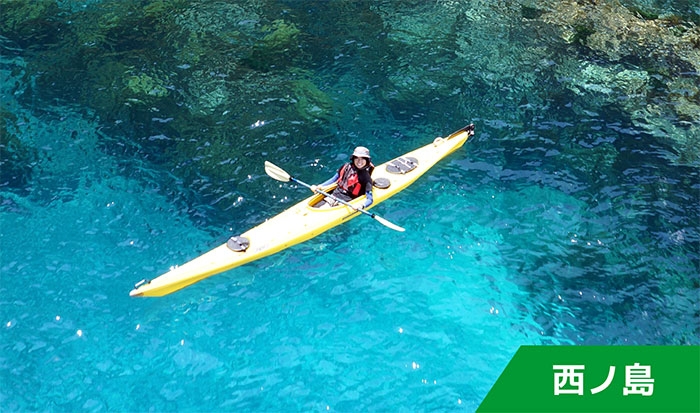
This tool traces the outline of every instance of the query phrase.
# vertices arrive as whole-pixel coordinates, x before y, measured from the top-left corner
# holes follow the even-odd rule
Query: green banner
[[[479,407],[476,412],[690,412],[700,413],[700,346],[521,346]]]

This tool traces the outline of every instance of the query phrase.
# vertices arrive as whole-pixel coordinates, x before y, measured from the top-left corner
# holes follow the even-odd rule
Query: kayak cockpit
[[[318,194],[318,193],[308,199],[307,206],[315,210],[321,209],[324,210],[342,207],[343,205],[339,203],[334,206],[330,207],[324,202],[326,198],[323,194]],[[387,178],[381,177],[373,180],[373,187],[376,189],[388,189],[391,185],[391,181]],[[367,196],[363,195],[348,202],[359,205],[363,205]],[[327,193],[331,193],[335,187],[335,185],[328,188],[322,189]]]
[[[348,208],[348,206],[340,203],[336,203],[332,206],[326,202],[326,197],[322,194],[317,194],[311,197],[310,197],[307,203],[307,207],[315,211],[333,211],[337,210],[341,208]],[[355,206],[356,208],[361,206],[366,198],[367,197],[363,195],[348,202]],[[329,193],[331,191],[326,191]]]

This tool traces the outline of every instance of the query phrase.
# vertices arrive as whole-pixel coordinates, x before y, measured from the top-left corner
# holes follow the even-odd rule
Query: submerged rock
[[[620,66],[606,67],[594,64],[590,62],[584,62],[579,72],[573,74],[573,78],[571,84],[571,89],[576,93],[582,95],[588,92],[600,93],[605,95],[622,96],[638,95],[644,93],[650,78],[646,71],[638,70],[631,70]]]
[[[13,1],[0,1],[0,35],[5,36],[23,46],[36,42],[40,42],[44,44],[51,44],[58,35],[61,30],[62,26],[54,17],[60,12],[54,0],[13,0]]]
[[[289,23],[283,20],[279,19],[274,21],[273,21],[271,25],[263,27],[263,31],[269,32],[262,39],[261,41],[266,47],[274,49],[283,50],[287,49],[297,44],[297,39],[300,33],[301,33],[294,23]]]
[[[262,26],[262,30],[265,35],[255,43],[249,55],[242,61],[248,66],[254,69],[263,71],[284,69],[294,65],[298,52],[299,45],[298,38],[301,32],[294,23],[288,23],[283,20],[275,20],[269,25]]]
[[[571,79],[564,84],[578,95],[588,95],[602,105],[616,103],[627,113],[636,125],[663,139],[671,139],[680,154],[673,161],[695,163],[700,161],[700,142],[696,142],[700,109],[699,103],[700,78],[687,74],[700,73],[700,28],[690,21],[685,21],[675,16],[664,17],[623,6],[618,0],[606,0],[586,2],[568,1],[546,1],[546,11],[540,17],[542,21],[558,29],[560,37],[566,42],[583,46],[582,52],[590,61],[582,63],[578,70],[559,69],[560,76]],[[679,123],[686,123],[685,127],[677,127]],[[666,99],[657,99],[662,94]]]
[[[681,121],[686,122],[700,122],[700,84],[696,80],[689,77],[680,77],[674,79],[667,84],[668,90],[668,96],[671,100],[673,106]]]
[[[291,82],[291,90],[296,114],[307,121],[312,122],[317,122],[323,120],[328,120],[332,114],[333,102],[329,96],[318,88],[313,82],[307,79],[299,79]]]
[[[700,29],[692,23],[673,18],[648,20],[624,6],[617,0],[606,0],[587,2],[566,0],[566,1],[547,2],[548,9],[541,17],[542,21],[559,28],[561,38],[570,43],[577,42],[613,62],[624,60],[641,63],[647,69],[671,75],[691,70],[700,71]]]
[[[28,68],[26,78],[36,79],[38,94],[71,98],[95,109],[100,119],[118,126],[149,154],[186,176],[205,174],[222,182],[241,168],[253,168],[250,151],[242,142],[253,142],[258,151],[271,151],[308,141],[310,135],[326,136],[332,119],[343,112],[389,112],[394,119],[417,119],[429,113],[440,122],[462,122],[444,119],[449,113],[469,114],[478,108],[481,118],[497,118],[511,124],[531,122],[552,105],[585,102],[592,111],[613,104],[635,119],[645,119],[651,115],[638,113],[659,93],[667,93],[673,104],[654,109],[688,123],[697,122],[697,79],[676,75],[698,69],[698,29],[690,23],[652,16],[641,17],[615,0],[581,2],[552,0],[507,2],[478,0],[470,2],[325,3],[313,5],[315,13],[297,3],[158,0],[146,2],[101,2],[81,7],[68,18],[49,16],[50,2],[37,2],[43,7],[0,17],[0,27],[22,34],[15,22],[58,21],[65,28],[59,43]],[[431,122],[420,120],[411,129],[418,130]],[[329,33],[328,24],[332,22],[339,33]],[[695,135],[678,137],[684,143]],[[684,151],[694,147],[683,143]]]
[[[662,140],[672,139],[674,151],[666,154],[670,160],[676,163],[681,164],[700,166],[700,126],[697,122],[680,121],[682,122],[675,121],[676,113],[677,108],[673,108],[667,105],[650,103],[633,111],[631,115],[634,125],[646,131],[650,134]],[[691,104],[690,107],[700,110],[696,104]]]
[[[32,166],[36,161],[36,151],[31,147],[26,145],[19,139],[15,133],[8,129],[8,125],[14,124],[17,120],[17,116],[0,109],[0,190],[7,188],[18,190],[25,189],[26,184],[31,180],[33,170]]]
[[[126,87],[131,94],[135,95],[137,99],[141,97],[164,97],[168,95],[168,91],[163,82],[159,79],[144,73],[130,76],[126,80]]]

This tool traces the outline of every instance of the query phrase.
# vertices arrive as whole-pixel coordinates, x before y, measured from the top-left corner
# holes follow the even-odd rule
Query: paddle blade
[[[268,175],[274,179],[279,181],[286,182],[290,181],[291,176],[287,172],[275,165],[268,161],[265,161],[265,170]]]
[[[405,229],[381,217],[376,215],[372,215],[373,220],[374,219],[383,225],[396,231],[403,232],[405,231]]]

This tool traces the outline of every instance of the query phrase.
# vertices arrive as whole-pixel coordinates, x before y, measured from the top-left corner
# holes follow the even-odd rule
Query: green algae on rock
[[[327,121],[332,115],[333,101],[329,96],[318,88],[314,83],[307,79],[299,79],[291,82],[291,95],[296,114],[304,120],[312,122]]]
[[[168,95],[168,91],[162,81],[142,72],[141,74],[129,76],[126,80],[126,87],[131,94],[135,95],[137,99],[148,97],[162,98]]]
[[[272,22],[272,24],[268,26],[263,26],[263,31],[268,32],[262,39],[261,42],[267,47],[282,50],[288,49],[296,44],[298,36],[301,33],[294,23],[288,23],[283,20],[279,19]]]

